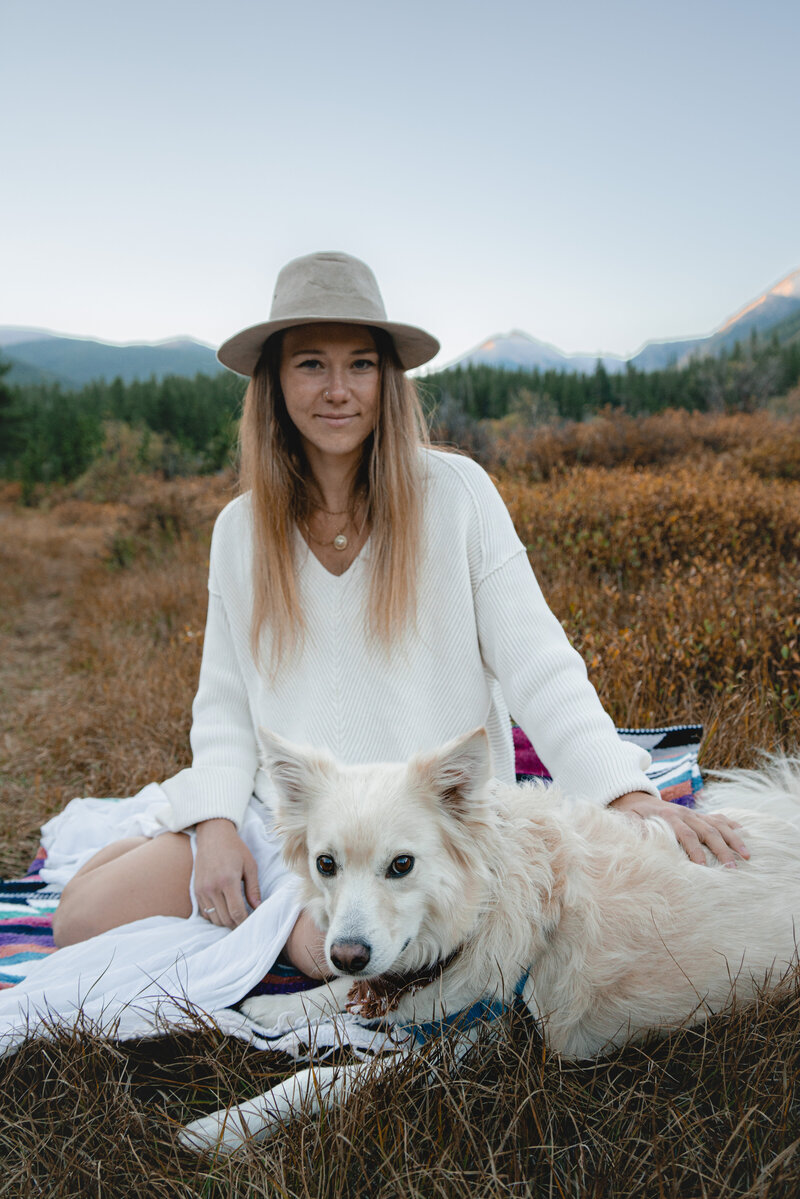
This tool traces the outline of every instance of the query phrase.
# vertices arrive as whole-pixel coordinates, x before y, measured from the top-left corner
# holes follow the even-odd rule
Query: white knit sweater
[[[504,504],[487,474],[469,458],[425,449],[424,541],[420,566],[416,628],[388,652],[371,640],[365,629],[370,543],[341,577],[327,572],[297,533],[299,588],[306,626],[303,647],[272,683],[257,668],[250,650],[252,533],[249,496],[237,498],[220,513],[211,542],[208,615],[199,685],[193,708],[193,765],[162,784],[171,803],[170,828],[181,829],[208,818],[227,817],[240,825],[251,794],[268,801],[272,785],[259,764],[257,729],[268,728],[295,742],[327,748],[344,763],[402,760],[483,724],[489,731],[496,777],[513,782],[514,766],[509,710],[530,738],[543,762],[568,793],[605,803],[633,789],[658,793],[643,771],[650,761],[646,751],[620,741],[587,676],[584,664],[545,601]]]

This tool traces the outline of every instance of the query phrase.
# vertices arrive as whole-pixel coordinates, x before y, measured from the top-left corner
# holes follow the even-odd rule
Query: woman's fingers
[[[249,911],[260,903],[256,862],[248,850],[242,864],[242,873],[237,872],[224,882],[215,893],[211,903],[216,909],[208,918],[231,929],[235,928],[247,918]]]
[[[698,864],[706,864],[706,849],[725,865],[736,866],[738,858],[748,859],[750,854],[738,830],[742,826],[720,813],[703,813],[671,803],[642,792],[634,792],[621,797],[612,804],[613,808],[646,818],[650,816],[659,816],[669,824],[682,847],[692,861]]]
[[[700,838],[695,830],[684,820],[669,820],[678,841],[690,859],[697,864],[706,865],[705,853]]]
[[[710,834],[712,838],[719,838],[723,844],[740,857],[746,859],[750,857],[750,853],[739,831],[741,827],[740,823],[732,820],[720,813],[702,813],[696,812],[692,814],[712,830]],[[705,842],[711,846],[711,841]]]
[[[749,858],[749,851],[737,830],[742,826],[718,814],[708,815],[695,812],[686,812],[683,818],[685,823],[692,827],[698,840],[722,863],[729,866],[736,866],[738,858]],[[691,853],[692,860],[697,860]]]
[[[236,875],[222,883],[218,882],[214,891],[206,894],[202,901],[198,895],[198,906],[201,914],[212,923],[233,929],[243,922],[249,914],[249,908],[253,908],[261,902],[258,886],[257,867],[251,855],[251,863],[244,862],[244,885],[242,878]]]
[[[228,919],[225,922],[229,928],[234,928],[246,919],[248,912],[242,888],[242,882],[241,877],[226,888],[224,899]]]
[[[216,895],[207,895],[201,900],[198,895],[198,906],[201,915],[211,923],[220,926],[227,925],[228,917],[227,905],[222,894]]]
[[[247,918],[248,910],[245,893],[251,908],[260,902],[257,865],[251,852],[242,840],[231,821],[220,818],[201,822],[197,828],[197,852],[195,864],[195,889],[201,914],[215,924],[233,929]]]
[[[255,909],[261,902],[261,897],[258,876],[258,868],[253,854],[247,849],[244,858],[244,867],[243,871],[245,896],[251,908]]]
[[[201,915],[211,923],[233,929],[246,917],[247,911],[242,897],[240,880],[232,880],[226,883],[218,884],[218,888],[202,897],[198,893],[198,908]]]
[[[703,845],[724,865],[736,866],[736,855],[725,839],[714,826],[705,821],[691,822],[685,819],[677,825],[676,834],[691,860],[705,865],[706,859]]]

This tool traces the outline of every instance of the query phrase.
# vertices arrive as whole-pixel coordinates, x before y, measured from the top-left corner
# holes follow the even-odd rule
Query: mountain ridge
[[[609,353],[587,354],[566,354],[557,347],[519,330],[493,334],[464,354],[437,368],[436,372],[474,365],[485,365],[512,369],[556,369],[576,373],[593,373],[599,360],[608,373],[622,373],[630,365],[640,370],[650,371],[684,365],[693,357],[718,354],[723,350],[731,350],[736,341],[748,340],[754,329],[759,335],[789,322],[791,317],[800,311],[800,268],[790,272],[760,295],[740,308],[711,334],[699,337],[647,341],[629,358]]]
[[[214,375],[226,370],[217,360],[213,347],[184,335],[147,343],[114,343],[79,337],[62,335],[48,331],[22,328],[22,340],[14,340],[19,331],[12,326],[0,326],[0,346],[3,358],[12,364],[7,381],[24,385],[34,383],[50,384],[57,383],[66,388],[80,388],[91,382],[119,377],[126,383],[153,377],[161,381],[166,375],[193,376],[199,373]]]
[[[568,355],[555,346],[518,329],[489,336],[472,349],[428,373],[437,373],[462,366],[481,365],[513,370],[557,370],[572,373],[593,373],[599,360],[608,373],[617,374],[631,366],[647,372],[686,364],[693,357],[718,354],[753,336],[784,330],[786,338],[795,338],[794,317],[800,318],[800,268],[790,272],[725,320],[713,333],[700,337],[647,341],[629,358],[609,353]],[[125,383],[172,374],[191,377],[199,373],[215,375],[226,370],[217,360],[213,346],[182,334],[154,342],[110,342],[26,326],[0,326],[0,352],[11,365],[7,381],[22,384],[59,384],[66,388],[79,388],[90,382],[120,377]]]

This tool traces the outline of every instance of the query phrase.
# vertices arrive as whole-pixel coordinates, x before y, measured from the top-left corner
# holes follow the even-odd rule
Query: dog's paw
[[[266,1029],[274,1027],[286,1017],[295,1017],[303,1014],[303,1009],[294,994],[272,994],[251,997],[242,1001],[238,1006],[240,1011],[252,1021],[261,1027]]]
[[[232,1153],[249,1139],[243,1129],[239,1131],[229,1118],[230,1112],[224,1110],[196,1119],[179,1131],[178,1139],[182,1147],[199,1154],[218,1153]]]
[[[237,1106],[229,1109],[222,1109],[193,1121],[180,1130],[178,1138],[182,1147],[198,1154],[231,1154],[247,1143],[269,1139],[281,1127],[280,1123],[261,1118],[248,1122],[245,1112]]]
[[[251,1020],[264,1026],[265,1021],[269,1022],[269,1018],[276,1015],[274,1003],[276,997],[271,995],[265,995],[248,998],[238,1004],[239,1010]]]
[[[243,1014],[264,1029],[285,1029],[287,1025],[296,1025],[298,1021],[328,1019],[335,1013],[344,1011],[346,997],[352,985],[352,979],[337,977],[311,989],[292,993],[255,996],[245,999],[238,1005]]]

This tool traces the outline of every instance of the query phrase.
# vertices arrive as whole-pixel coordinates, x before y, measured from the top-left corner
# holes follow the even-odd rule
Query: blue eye
[[[387,877],[402,877],[408,874],[413,869],[414,863],[414,858],[410,855],[398,855],[391,863],[387,872]]]
[[[353,367],[361,373],[373,368],[377,368],[377,363],[371,360],[365,359],[354,360]]]
[[[299,367],[306,369],[315,369],[322,366],[320,360],[311,358],[298,363]]]
[[[328,855],[319,855],[316,860],[316,867],[319,873],[326,877],[333,877],[336,873],[336,864],[333,858]]]

